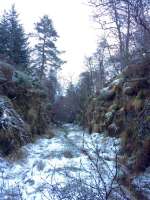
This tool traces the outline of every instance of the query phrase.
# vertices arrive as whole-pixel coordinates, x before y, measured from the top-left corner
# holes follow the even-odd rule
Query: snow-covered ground
[[[38,138],[34,144],[28,144],[21,149],[22,154],[22,158],[14,162],[9,162],[0,157],[0,171],[1,175],[0,180],[0,200],[8,199],[13,200],[17,200],[21,199],[26,200],[59,199],[67,199],[67,197],[62,198],[59,194],[60,190],[59,189],[72,184],[72,188],[68,189],[70,193],[71,189],[78,189],[76,184],[83,181],[87,189],[92,187],[92,191],[97,192],[97,187],[99,192],[102,188],[101,195],[105,195],[106,190],[109,192],[109,188],[117,183],[112,181],[116,173],[116,155],[119,149],[119,140],[114,138],[107,137],[102,134],[95,133],[90,135],[77,126],[67,124],[61,129],[57,129],[55,132],[55,137],[51,139],[43,138],[39,139]],[[71,199],[79,199],[75,197]],[[53,194],[57,193],[57,195]]]
[[[143,197],[144,197],[148,200],[150,200],[150,166],[145,172],[140,174],[140,175],[135,177],[132,182],[133,186],[134,186],[136,191],[142,193]]]

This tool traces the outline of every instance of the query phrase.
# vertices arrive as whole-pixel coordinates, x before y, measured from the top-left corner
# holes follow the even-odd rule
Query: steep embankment
[[[124,183],[125,184],[130,187],[136,187],[136,190],[139,191],[146,187],[142,195],[146,195],[148,199],[150,192],[148,188],[149,181],[148,183],[149,178],[145,178],[138,179],[136,175],[144,171],[147,177],[149,177],[148,173],[150,165],[150,63],[145,63],[140,65],[132,65],[127,67],[122,74],[117,79],[110,83],[107,87],[100,91],[100,95],[97,96],[90,101],[88,107],[87,111],[85,115],[86,123],[88,127],[90,132],[104,132],[109,135],[121,138],[122,148],[119,160],[120,164],[125,166],[126,170],[125,174],[121,176]],[[138,181],[134,181],[135,177]]]
[[[15,70],[12,66],[4,62],[0,62],[0,152],[6,155],[15,151],[19,148],[18,147],[32,140],[33,136],[36,134],[44,134],[48,127],[50,117],[48,108],[48,104],[49,104],[47,95],[46,90],[43,86],[34,83],[30,76],[20,71]]]

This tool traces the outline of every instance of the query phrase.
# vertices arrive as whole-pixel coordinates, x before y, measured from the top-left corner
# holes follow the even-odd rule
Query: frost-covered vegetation
[[[88,199],[110,199],[110,197],[118,195],[122,193],[121,189],[116,181],[117,174],[116,169],[116,155],[118,154],[120,141],[114,138],[106,137],[97,133],[90,135],[76,126],[71,125],[66,125],[61,129],[55,130],[55,136],[51,139],[42,138],[36,140],[34,144],[30,143],[22,147],[20,151],[21,158],[14,162],[11,162],[1,159],[1,195],[4,194],[7,200],[14,195],[14,199]],[[112,192],[112,186],[116,190]]]
[[[150,88],[150,59],[149,54],[150,42],[149,14],[150,8],[148,0],[119,0],[89,0],[89,4],[94,8],[96,22],[100,25],[103,36],[98,43],[96,51],[90,56],[85,59],[86,70],[80,74],[79,81],[75,84],[71,81],[64,94],[58,80],[58,73],[64,63],[59,56],[62,52],[57,49],[56,42],[59,37],[49,16],[45,15],[36,23],[34,33],[27,36],[21,23],[14,5],[0,17],[0,200],[6,199],[19,200],[39,200],[43,199],[58,200],[150,200]],[[29,45],[29,37],[35,37],[35,45]]]

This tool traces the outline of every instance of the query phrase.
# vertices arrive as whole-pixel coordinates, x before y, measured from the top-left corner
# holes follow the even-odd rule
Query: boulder
[[[122,86],[124,82],[124,78],[120,78],[113,80],[110,84],[111,87],[118,86],[118,87],[122,87]]]
[[[135,89],[132,87],[126,87],[123,89],[123,93],[126,95],[130,96],[134,96],[136,93],[135,94]]]
[[[100,98],[103,100],[109,100],[107,101],[112,100],[113,100],[115,96],[115,91],[114,90],[107,87],[105,88],[103,88],[100,92]]]

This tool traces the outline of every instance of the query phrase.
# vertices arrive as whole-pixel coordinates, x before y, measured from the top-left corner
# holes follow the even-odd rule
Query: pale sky
[[[58,43],[59,50],[64,50],[67,52],[62,56],[67,62],[63,67],[62,73],[65,77],[71,75],[74,79],[78,76],[80,72],[84,70],[84,57],[90,55],[94,51],[96,47],[97,35],[97,31],[93,24],[92,13],[92,9],[83,3],[83,1],[86,2],[86,0],[0,0],[0,11],[1,13],[4,9],[8,10],[14,2],[15,3],[17,12],[20,14],[20,19],[27,33],[33,31],[34,25],[35,22],[39,21],[39,18],[46,14],[53,20],[54,26],[60,37]]]

